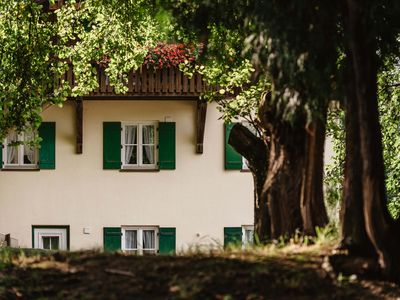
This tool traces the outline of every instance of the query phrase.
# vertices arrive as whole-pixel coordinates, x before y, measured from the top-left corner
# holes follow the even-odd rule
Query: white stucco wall
[[[224,129],[215,106],[209,104],[205,133],[204,154],[195,154],[196,123],[196,106],[194,102],[186,101],[85,101],[84,105],[83,154],[75,154],[75,120],[74,107],[70,104],[65,104],[63,108],[51,107],[43,113],[44,121],[56,121],[56,169],[35,171],[0,171],[0,233],[11,233],[12,237],[17,238],[21,247],[32,247],[31,225],[70,225],[70,250],[103,247],[103,227],[127,225],[156,225],[162,227],[176,227],[177,250],[199,243],[206,244],[215,241],[223,242],[223,227],[251,224],[253,220],[253,186],[251,174],[233,170],[224,170]],[[172,117],[172,121],[176,122],[176,170],[163,170],[159,172],[121,172],[117,170],[102,170],[103,148],[103,121],[137,121],[156,120],[163,121],[166,116]],[[83,234],[84,227],[92,229],[90,234]]]

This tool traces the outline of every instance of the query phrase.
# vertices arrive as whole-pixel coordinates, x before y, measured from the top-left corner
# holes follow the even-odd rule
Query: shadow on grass
[[[3,266],[0,270],[0,299],[222,299],[226,300],[231,299],[385,299],[359,283],[338,282],[321,269],[322,257],[307,254],[284,256],[268,256],[234,253],[223,253],[216,255],[166,256],[130,256],[117,253],[113,254],[94,252],[18,252],[11,250],[11,259],[7,262],[3,262]]]

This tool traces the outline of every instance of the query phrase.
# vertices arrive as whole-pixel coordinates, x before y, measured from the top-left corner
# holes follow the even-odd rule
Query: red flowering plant
[[[201,54],[203,47],[202,43],[197,46],[193,45],[175,44],[171,44],[159,43],[152,49],[150,49],[144,61],[144,65],[151,66],[157,69],[176,67],[183,63],[188,64],[194,64]]]

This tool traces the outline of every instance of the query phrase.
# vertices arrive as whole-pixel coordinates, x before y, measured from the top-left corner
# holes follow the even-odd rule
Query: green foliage
[[[386,186],[389,210],[392,216],[396,218],[400,215],[400,109],[400,67],[399,63],[396,59],[395,61],[387,61],[382,72],[380,73],[378,83],[378,101],[380,116],[386,179]],[[333,143],[334,156],[332,158],[332,163],[327,165],[325,169],[325,197],[330,211],[334,214],[338,210],[339,204],[342,198],[342,190],[345,153],[344,110],[335,109],[330,111],[328,115],[327,132]]]
[[[304,115],[309,120],[319,113],[325,106],[328,99],[332,99],[336,93],[338,71],[336,67],[338,40],[338,7],[336,2],[305,1],[290,1],[289,3],[276,1],[259,1],[256,5],[255,18],[259,25],[258,30],[265,33],[264,35],[267,39],[266,47],[267,65],[273,84],[271,105],[273,106],[274,116],[277,122],[286,121],[292,124],[303,121]]]
[[[114,86],[117,93],[122,93],[126,91],[127,75],[129,71],[137,69],[141,66],[148,51],[162,37],[152,16],[150,1],[145,0],[133,1],[120,0],[116,1],[88,0],[79,5],[71,0],[57,11],[57,29],[59,41],[56,47],[56,52],[63,65],[60,64],[60,76],[67,68],[69,63],[73,65],[76,85],[71,90],[71,96],[81,96],[87,94],[98,87],[97,73],[94,62],[99,61],[105,56],[109,58],[105,72],[109,79],[110,84]]]
[[[393,217],[398,217],[400,214],[400,131],[400,63],[398,59],[394,61],[388,61],[384,70],[379,77],[379,103],[380,119],[382,130],[383,153],[385,164],[386,186],[389,210]]]
[[[40,114],[45,103],[60,103],[64,98],[59,90],[54,89],[54,79],[52,75],[55,65],[52,40],[56,32],[54,26],[50,26],[50,15],[42,12],[42,6],[35,1],[16,1],[0,0],[0,55],[1,59],[0,80],[0,139],[4,138],[9,128],[15,127],[18,131],[22,131],[29,127],[38,128],[41,120]]]
[[[338,222],[338,212],[342,196],[344,173],[345,149],[345,134],[344,113],[343,109],[333,108],[328,111],[327,124],[327,138],[332,143],[333,149],[333,155],[330,163],[325,165],[325,174],[324,178],[325,192],[325,201],[327,205],[327,209],[330,219]]]
[[[313,239],[312,240],[315,244],[320,245],[324,245],[333,244],[337,242],[339,234],[338,232],[338,228],[337,224],[333,222],[334,223],[330,222],[327,226],[320,228],[322,227],[316,227],[316,236],[311,238]]]
[[[42,107],[48,104],[61,104],[67,97],[83,96],[98,87],[98,63],[107,60],[105,72],[118,94],[127,90],[126,84],[128,72],[141,66],[148,50],[161,40],[165,39],[165,32],[160,31],[154,16],[157,12],[153,8],[153,2],[149,0],[104,0],[68,1],[55,14],[45,11],[45,1],[25,0],[8,1],[0,0],[0,55],[1,59],[0,80],[0,139],[3,139],[10,129],[15,129],[19,132],[32,128],[37,129],[41,121]],[[71,65],[74,69],[75,86],[71,87],[63,79],[59,85],[56,78],[62,78]]]
[[[233,30],[221,25],[211,24],[208,28],[210,32],[208,37],[207,50],[206,48],[207,58],[203,62],[193,66],[189,62],[180,66],[180,67],[187,75],[191,76],[195,73],[201,74],[204,81],[209,85],[218,87],[218,89],[205,92],[201,97],[209,102],[214,101],[218,104],[218,109],[222,113],[222,117],[227,124],[236,120],[245,120],[251,124],[261,133],[262,129],[257,117],[258,113],[259,105],[262,93],[269,89],[269,84],[263,75],[256,80],[251,80],[255,70],[249,58],[241,56],[243,49],[243,38],[238,30]]]

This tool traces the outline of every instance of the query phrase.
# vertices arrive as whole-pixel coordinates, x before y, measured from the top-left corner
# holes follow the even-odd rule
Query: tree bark
[[[369,6],[359,0],[347,0],[348,35],[349,47],[353,60],[356,97],[360,135],[360,145],[362,162],[363,200],[363,208],[367,233],[378,254],[380,264],[385,273],[391,278],[400,282],[400,261],[398,257],[400,250],[399,222],[394,222],[390,216],[387,207],[385,191],[384,170],[382,151],[382,144],[377,101],[377,61],[376,52],[377,48],[375,38],[368,33],[369,11]]]
[[[270,237],[270,218],[268,210],[267,199],[265,193],[263,193],[263,188],[267,173],[268,159],[268,148],[263,139],[256,136],[249,130],[241,124],[237,123],[233,127],[230,134],[228,142],[237,152],[247,159],[249,168],[253,176],[254,184],[254,219],[255,233],[261,243],[265,243]]]
[[[323,120],[316,119],[309,124],[306,139],[305,162],[303,172],[300,206],[303,225],[303,232],[308,235],[316,235],[315,227],[322,227],[326,226],[328,222],[328,218],[324,202],[323,187],[324,157],[325,127],[325,122],[326,118],[324,116]]]
[[[360,135],[358,125],[358,113],[356,103],[356,94],[354,84],[354,72],[352,62],[352,54],[347,50],[346,80],[347,84],[346,89],[345,110],[345,115],[346,147],[344,173],[343,194],[343,199],[341,205],[340,217],[341,221],[341,240],[339,248],[348,251],[349,255],[376,256],[375,251],[366,233],[364,216],[363,212],[362,183],[362,166],[360,146]]]
[[[282,236],[291,236],[295,234],[297,230],[303,230],[300,208],[300,198],[301,192],[302,174],[304,163],[304,129],[300,129],[294,130],[289,124],[287,127],[283,125],[280,131],[271,131],[271,137],[268,170],[263,192],[266,194],[271,220],[271,238],[276,239]]]

